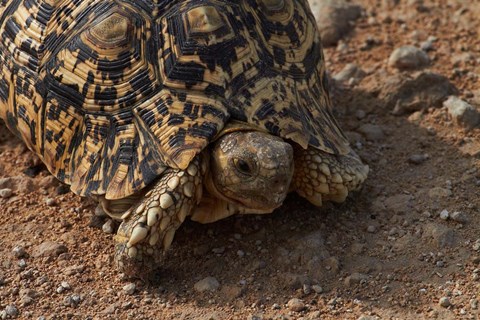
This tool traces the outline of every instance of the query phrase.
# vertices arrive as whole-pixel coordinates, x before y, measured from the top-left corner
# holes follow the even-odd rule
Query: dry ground
[[[18,318],[33,319],[124,319],[361,319],[478,319],[480,266],[480,129],[466,131],[451,121],[444,109],[429,109],[413,115],[394,116],[378,93],[378,87],[386,77],[397,72],[387,66],[387,59],[394,49],[405,44],[418,45],[430,35],[438,38],[429,54],[433,61],[428,70],[447,76],[460,91],[460,97],[477,106],[480,101],[479,75],[480,71],[480,10],[474,1],[422,1],[401,1],[395,8],[388,5],[394,1],[357,0],[367,14],[358,20],[345,40],[349,50],[326,49],[329,70],[333,75],[349,63],[356,63],[369,74],[359,85],[343,87],[337,85],[334,90],[339,118],[360,155],[372,170],[364,189],[342,205],[327,204],[319,209],[292,195],[281,209],[269,216],[237,216],[208,226],[188,222],[179,231],[161,272],[150,283],[136,282],[133,294],[122,288],[129,283],[112,266],[113,236],[102,231],[103,220],[91,216],[95,205],[64,191],[37,162],[30,152],[0,124],[0,178],[9,177],[14,190],[13,197],[0,200],[0,311],[13,304],[19,313]],[[210,275],[221,284],[217,291],[200,293],[194,290],[194,283]],[[368,140],[358,133],[361,125],[373,124],[382,130],[376,138]],[[304,304],[304,311],[293,311],[285,305],[293,298],[300,298]],[[461,213],[458,219],[441,220],[439,213],[444,210]],[[55,252],[42,252],[41,244],[48,244],[56,243]],[[438,301],[446,296],[452,305],[443,308]],[[418,162],[412,163],[411,157],[428,155]],[[25,249],[25,253],[13,250],[20,246]],[[467,52],[472,58],[461,58]]]

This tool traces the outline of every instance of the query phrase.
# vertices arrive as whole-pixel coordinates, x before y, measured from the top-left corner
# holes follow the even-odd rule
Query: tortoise
[[[170,247],[176,231],[187,216],[202,223],[212,222],[237,213],[270,213],[281,205],[289,192],[296,192],[318,207],[328,200],[342,203],[350,192],[359,189],[369,170],[352,149],[334,117],[320,38],[307,0],[82,0],[2,0],[0,6],[0,119],[39,156],[50,172],[80,196],[95,198],[109,216],[122,221],[116,235],[115,261],[119,268],[132,276],[154,269],[161,261],[163,252]]]

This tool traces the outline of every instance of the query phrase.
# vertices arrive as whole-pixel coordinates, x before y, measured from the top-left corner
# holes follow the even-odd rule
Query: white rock
[[[440,219],[444,220],[448,220],[449,216],[450,216],[448,211],[446,210],[442,210],[439,215],[440,217]]]
[[[470,130],[480,125],[480,114],[473,106],[466,102],[455,96],[450,96],[445,102],[444,100],[443,106],[447,108],[450,115],[455,123]]]
[[[126,284],[123,288],[124,292],[129,295],[133,295],[136,289],[136,285],[133,283],[130,283]]]
[[[419,68],[425,66],[429,64],[430,60],[427,54],[422,50],[413,46],[402,46],[402,47],[395,49],[390,56],[388,63],[390,66],[399,69],[414,69]]]

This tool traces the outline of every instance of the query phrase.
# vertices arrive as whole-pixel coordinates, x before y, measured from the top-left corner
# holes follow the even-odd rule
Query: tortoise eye
[[[118,13],[113,13],[102,20],[97,24],[88,30],[87,34],[88,40],[97,46],[101,48],[112,48],[122,46],[126,44],[129,40],[132,28],[132,25],[130,19]]]
[[[242,159],[236,158],[233,160],[236,170],[242,174],[250,176],[251,175],[254,173],[254,166],[248,162]]]

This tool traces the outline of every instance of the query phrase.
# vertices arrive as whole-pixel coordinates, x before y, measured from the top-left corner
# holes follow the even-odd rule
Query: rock
[[[351,23],[360,17],[363,9],[359,6],[343,0],[309,0],[309,2],[318,25],[323,45],[328,46],[333,46],[346,34],[353,28]]]
[[[344,282],[347,287],[349,287],[360,284],[363,281],[367,281],[368,279],[368,275],[363,274],[359,273],[354,273],[349,276],[345,278]]]
[[[304,310],[305,310],[306,307],[303,301],[297,298],[292,298],[294,299],[289,300],[287,304],[288,309],[295,312],[300,312]]]
[[[308,284],[303,284],[303,292],[306,296],[307,295],[311,294],[312,289],[310,285]]]
[[[32,256],[36,258],[44,256],[45,257],[56,257],[61,254],[67,252],[68,250],[66,246],[62,244],[56,243],[52,241],[47,241],[35,247],[32,252]]]
[[[12,188],[12,178],[8,177],[6,178],[0,178],[0,189],[8,188]]]
[[[358,130],[367,140],[372,141],[376,141],[376,142],[384,140],[385,136],[383,130],[380,126],[371,124],[363,124]]]
[[[203,279],[194,284],[194,289],[199,292],[212,291],[216,291],[220,286],[220,285],[217,279],[213,277],[207,277]]]
[[[450,96],[447,100],[443,102],[444,107],[448,109],[449,114],[452,118],[454,122],[458,125],[470,130],[480,125],[480,113],[472,106],[466,102],[455,96]]]
[[[128,295],[133,295],[135,293],[136,289],[136,285],[133,283],[129,283],[124,286],[123,287],[123,291]]]
[[[375,226],[373,225],[369,225],[367,228],[367,232],[370,233],[376,233],[377,230]]]
[[[449,216],[449,212],[446,210],[442,210],[439,215],[440,219],[444,220],[448,220]]]
[[[26,256],[27,254],[24,247],[18,246],[17,246],[12,250],[12,254],[17,258],[22,258]]]
[[[5,199],[11,197],[13,194],[13,190],[9,188],[5,188],[0,190],[0,197]]]
[[[69,306],[74,308],[78,306],[81,303],[82,299],[80,295],[74,294],[75,295],[68,296],[64,298],[63,302],[65,306]]]
[[[320,294],[324,292],[323,287],[319,285],[313,285],[312,288],[315,292],[315,293]]]
[[[389,66],[402,70],[409,69],[416,69],[425,66],[429,64],[430,60],[427,54],[422,50],[413,46],[404,46],[394,50],[390,56],[388,62]]]
[[[378,98],[386,103],[384,105],[396,115],[400,115],[417,111],[426,110],[431,107],[436,108],[441,108],[444,102],[449,96],[459,94],[458,89],[445,77],[441,75],[429,72],[423,72],[413,77],[403,74],[399,74],[388,77],[376,75],[362,81],[361,85],[367,92],[378,91],[379,93]]]
[[[85,266],[83,265],[74,265],[72,266],[66,267],[63,272],[65,275],[70,276],[83,273],[85,269]]]
[[[469,222],[469,218],[467,214],[463,212],[455,211],[450,216],[450,218],[454,221],[464,224],[468,223]]]
[[[333,76],[333,78],[335,81],[347,83],[352,85],[353,84],[358,84],[366,75],[366,73],[356,64],[350,63],[345,66],[343,70]]]
[[[108,219],[102,226],[102,231],[108,234],[113,234],[114,232],[114,225],[115,223],[112,219]]]
[[[7,305],[5,308],[5,312],[7,316],[12,317],[17,317],[19,315],[19,311],[16,306],[12,305]]]
[[[53,207],[51,206],[56,206],[57,204],[56,200],[52,198],[46,198],[45,200],[45,204],[48,206]]]
[[[410,156],[408,160],[409,163],[416,164],[418,165],[423,163],[424,162],[429,159],[429,155],[427,154],[414,154]]]
[[[451,303],[448,297],[443,297],[439,299],[439,305],[445,308],[448,308],[451,304]]]
[[[452,229],[447,226],[435,223],[428,223],[424,228],[423,236],[426,240],[430,240],[433,245],[437,246],[438,249],[443,249],[447,247],[451,248],[455,247],[458,243],[458,236],[456,232]]]

